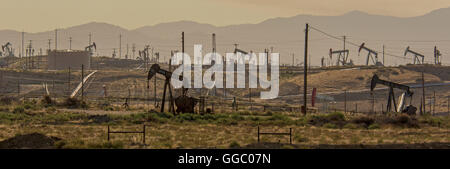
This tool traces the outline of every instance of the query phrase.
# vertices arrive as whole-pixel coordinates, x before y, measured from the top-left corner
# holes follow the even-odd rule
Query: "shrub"
[[[343,126],[343,128],[348,129],[358,129],[359,128],[357,124],[351,123],[347,123],[347,124]]]
[[[231,117],[233,120],[240,121],[245,119],[245,118],[238,114],[235,113],[231,115]]]
[[[65,106],[69,108],[87,108],[87,106],[88,106],[86,102],[82,101],[79,100],[75,98],[69,98],[71,97],[67,98],[63,104]]]
[[[112,142],[108,141],[107,142],[97,143],[88,144],[88,148],[99,149],[123,149],[124,147],[124,146],[123,142],[119,141]]]
[[[363,117],[359,117],[352,120],[353,123],[358,124],[363,124],[365,128],[366,127],[367,127],[374,123],[375,121],[374,119],[370,117],[362,116]]]
[[[330,121],[345,121],[345,117],[343,113],[337,112],[333,112],[335,113],[331,113],[327,115],[327,119]]]
[[[41,101],[41,105],[42,104],[47,107],[47,106],[51,106],[53,103],[53,102],[50,96],[48,95],[44,95],[44,96]]]
[[[369,127],[368,125],[368,129],[379,129],[380,128],[379,124],[375,123],[373,125],[372,123]]]
[[[24,113],[25,112],[25,108],[21,106],[17,106],[19,107],[15,107],[12,112],[12,113],[16,114],[20,113]]]
[[[308,140],[308,138],[307,137],[303,137],[299,135],[295,135],[297,136],[294,136],[294,139],[298,142],[307,142]]]
[[[418,122],[416,118],[412,118],[409,116],[405,114],[401,114],[401,115],[394,117],[393,121],[392,119],[391,122],[392,124],[399,125],[401,126],[415,128],[419,127]]]
[[[176,119],[178,122],[191,121],[195,121],[197,117],[195,114],[189,113],[183,113],[181,114],[177,116],[176,115]]]
[[[13,97],[4,96],[0,98],[0,105],[8,105],[12,104],[12,102],[17,100],[17,99]]]
[[[230,143],[229,148],[240,148],[241,147],[239,143],[235,141],[234,141]]]
[[[345,123],[345,117],[342,113],[336,112],[335,113],[331,113],[326,115],[317,115],[309,116],[307,119],[308,123],[313,125],[322,126],[325,124],[330,123],[332,123],[336,125],[337,126],[343,126]]]
[[[334,124],[332,123],[325,123],[327,124],[323,125],[324,128],[335,129],[338,127]]]

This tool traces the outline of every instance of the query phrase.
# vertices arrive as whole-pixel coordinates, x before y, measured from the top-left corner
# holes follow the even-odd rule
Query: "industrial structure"
[[[73,69],[81,69],[83,64],[85,69],[90,69],[90,61],[91,53],[90,51],[80,50],[53,50],[48,52],[47,60],[48,70],[65,70],[70,68]]]

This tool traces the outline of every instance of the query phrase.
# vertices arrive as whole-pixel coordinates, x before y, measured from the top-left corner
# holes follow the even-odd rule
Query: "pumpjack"
[[[14,52],[12,48],[9,46],[13,45],[9,42],[8,42],[4,45],[2,45],[2,51],[4,52],[3,56],[4,54],[4,57],[14,57]]]
[[[95,51],[96,49],[96,45],[94,41],[93,44],[89,45],[90,46],[85,47],[85,51],[92,51],[92,49],[93,47]]]
[[[441,65],[441,58],[442,54],[440,52],[435,45],[434,50],[434,52],[435,64],[440,65]]]
[[[150,46],[148,45],[146,45],[144,49],[141,51],[140,49],[139,54],[139,58],[140,60],[144,60],[144,61],[148,60],[149,54],[149,50]]]
[[[198,99],[191,97],[187,96],[187,89],[183,88],[182,91],[183,89],[182,95],[178,97],[175,99],[173,98],[172,89],[170,82],[172,76],[172,72],[159,68],[161,67],[157,64],[153,64],[150,69],[148,73],[148,77],[147,78],[148,82],[151,80],[151,78],[157,74],[162,74],[165,78],[165,80],[163,96],[161,104],[161,112],[164,112],[165,100],[167,91],[168,89],[169,95],[169,102],[170,110],[175,116],[175,108],[174,103],[175,103],[177,107],[176,112],[177,114],[182,113],[195,113],[194,109],[198,101]],[[179,76],[179,80],[183,80],[183,76]],[[149,83],[148,84],[147,82],[147,88],[149,88]]]
[[[336,61],[336,66],[340,66],[339,65],[341,62],[342,66],[349,65],[353,65],[353,61],[351,59],[350,62],[347,62],[349,53],[349,50],[342,50],[334,51],[330,48],[329,54],[330,60],[332,60],[333,54],[338,54],[338,57]]]
[[[415,54],[414,55],[414,64],[416,64],[416,62],[420,64],[424,64],[424,55],[421,54],[414,51],[410,50],[410,47],[408,46],[405,51],[404,56],[405,56],[409,53]],[[418,58],[421,57],[421,60]]]
[[[410,114],[415,114],[417,108],[411,105],[412,100],[413,92],[411,91],[409,86],[396,83],[384,80],[379,79],[379,78],[376,74],[372,77],[370,89],[371,89],[371,95],[373,91],[377,84],[381,84],[389,87],[389,93],[387,107],[386,111],[389,112],[392,110],[392,103],[394,106],[394,111],[396,112],[400,112]],[[395,88],[400,89],[404,91],[400,98],[398,106],[397,105],[395,100],[394,89]],[[410,97],[410,105],[409,105],[405,107],[407,108],[403,109],[405,101],[405,96]]]
[[[369,58],[371,59],[374,65],[379,66],[383,66],[383,64],[382,63],[378,61],[378,52],[375,51],[366,47],[364,42],[360,46],[359,50],[358,51],[358,56],[363,48],[365,50],[369,53],[368,54],[366,60],[366,66],[370,65],[369,64]]]

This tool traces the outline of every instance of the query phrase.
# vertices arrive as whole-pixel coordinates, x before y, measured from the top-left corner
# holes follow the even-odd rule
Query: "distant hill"
[[[359,45],[364,41],[368,47],[380,51],[380,62],[382,58],[382,47],[384,43],[386,53],[402,56],[406,46],[410,46],[414,50],[425,55],[428,62],[433,61],[433,49],[436,44],[444,55],[443,62],[450,64],[450,58],[446,56],[450,51],[450,23],[445,20],[450,17],[450,8],[442,8],[421,16],[404,18],[378,15],[373,15],[358,11],[354,11],[338,16],[323,16],[301,15],[290,17],[268,19],[260,23],[223,26],[219,27],[213,25],[187,21],[163,23],[150,26],[144,26],[133,30],[129,30],[107,23],[94,22],[58,30],[58,49],[69,48],[69,37],[72,37],[72,49],[83,49],[88,43],[88,34],[93,33],[92,39],[97,43],[99,55],[111,56],[113,48],[119,48],[119,34],[122,34],[122,57],[126,52],[126,45],[129,44],[129,52],[131,56],[131,44],[136,43],[137,50],[141,50],[145,44],[149,44],[153,47],[155,52],[160,52],[163,58],[168,56],[171,50],[181,50],[181,32],[185,31],[185,47],[187,52],[193,56],[193,44],[203,44],[203,53],[211,52],[211,34],[216,32],[218,53],[233,52],[235,43],[239,44],[239,48],[248,51],[262,52],[266,48],[273,47],[274,51],[281,53],[281,62],[285,64],[292,64],[292,54],[294,54],[296,64],[302,62],[303,58],[304,34],[305,23],[309,23],[314,27],[339,38],[345,35],[348,41]],[[310,30],[310,55],[313,65],[320,65],[320,59],[328,56],[329,48],[338,49],[344,48],[342,42],[324,35],[314,30]],[[54,48],[54,29],[46,32],[32,33],[25,33],[25,40],[27,44],[31,38],[36,49],[43,48],[44,50],[48,48],[47,39],[52,39],[52,48]],[[12,42],[16,51],[18,56],[21,40],[20,31],[6,30],[0,30],[0,43]],[[348,42],[345,47],[350,50],[350,58],[358,64],[365,63],[366,52],[362,52],[358,57],[357,48]],[[385,61],[388,65],[411,63],[412,56],[406,56],[411,59],[404,59],[386,55]]]

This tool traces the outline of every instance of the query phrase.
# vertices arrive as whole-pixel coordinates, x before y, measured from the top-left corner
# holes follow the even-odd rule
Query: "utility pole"
[[[184,45],[184,32],[182,32],[182,67],[184,67],[184,54],[185,50]],[[183,93],[180,95],[184,95],[185,93],[184,94],[185,90],[183,85],[181,92]],[[182,75],[183,77],[183,73],[182,71]]]
[[[22,40],[21,53],[20,57],[21,59],[24,54],[24,31],[22,31]]]
[[[69,95],[70,97],[71,85],[71,70],[69,65],[68,72],[68,87]]]
[[[69,37],[69,50],[72,50],[72,37]]]
[[[344,93],[344,113],[348,112],[347,111],[347,90],[345,90]]]
[[[136,47],[134,42],[132,45],[132,54],[133,52],[132,59],[136,58],[135,57],[135,55]]]
[[[212,52],[215,59],[216,56],[216,36],[214,32],[212,35]],[[217,93],[217,89],[215,85],[214,87],[214,95],[215,97]],[[215,76],[214,78],[216,78]]]
[[[129,45],[128,42],[126,47],[127,51],[126,54],[125,59],[128,59],[129,49]]]
[[[447,113],[450,114],[450,97],[447,97]]]
[[[89,36],[89,42],[88,46],[92,45],[91,44],[91,42],[92,34],[90,32],[88,36]]]
[[[433,115],[435,112],[435,106],[437,101],[436,98],[436,94],[434,90],[433,92]]]
[[[344,34],[343,39],[343,50],[347,49],[346,48],[346,36]]]
[[[122,55],[121,48],[121,42],[122,36],[120,33],[119,38],[119,59],[121,59],[121,53]]]
[[[32,46],[32,40],[29,40],[28,51],[27,57],[26,62],[27,60],[26,66],[27,64],[27,69],[30,69],[31,67],[31,59],[33,54],[32,53],[32,49],[33,51]]]
[[[249,83],[249,99],[250,107],[250,111],[252,111],[252,100],[251,97],[252,99],[251,92],[251,88]]]
[[[81,77],[82,86],[81,87],[81,96],[82,100],[81,98],[82,102],[84,99],[84,64],[82,64]]]
[[[55,29],[55,50],[57,50],[57,31],[59,30]]]
[[[385,67],[385,45],[383,45],[383,64]]]
[[[305,116],[307,112],[307,67],[308,47],[308,37],[309,25],[310,24],[306,23],[305,36],[305,40],[304,57],[304,98],[303,96],[304,102],[304,106],[302,111]]]
[[[423,113],[425,114],[426,113],[425,110],[426,112],[425,105],[425,98],[426,100],[425,95],[425,86],[424,85],[425,81],[424,76],[424,72],[422,72],[422,93],[423,91],[422,101],[423,107],[422,105],[423,109]]]
[[[48,39],[48,51],[51,51],[51,39]]]
[[[294,53],[292,53],[292,66],[294,67],[295,66],[295,62]]]

